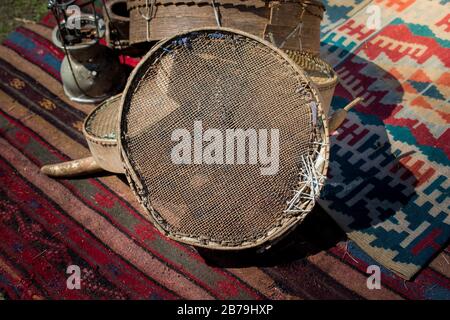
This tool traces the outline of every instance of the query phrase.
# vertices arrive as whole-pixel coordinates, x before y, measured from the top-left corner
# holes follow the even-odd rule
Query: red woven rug
[[[380,290],[368,290],[367,285],[367,266],[375,263],[351,242],[343,241],[346,237],[328,216],[320,211],[315,211],[297,231],[266,256],[260,257],[248,252],[236,255],[214,254],[196,250],[169,240],[156,231],[139,213],[141,209],[125,182],[119,176],[109,175],[88,179],[52,180],[39,173],[39,167],[45,164],[88,156],[87,145],[80,130],[83,119],[94,106],[71,103],[63,94],[58,72],[63,53],[50,43],[51,29],[47,20],[40,24],[21,27],[11,34],[0,48],[0,298],[12,299],[266,299],[405,299],[450,298],[449,249],[442,253],[412,281],[406,281],[382,268],[382,286]],[[66,268],[75,264],[81,268],[81,290],[68,290]]]

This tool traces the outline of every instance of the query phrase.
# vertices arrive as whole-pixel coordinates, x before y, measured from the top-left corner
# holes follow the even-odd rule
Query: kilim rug
[[[446,41],[434,39],[441,16],[441,36],[448,32],[441,7],[428,15],[434,35],[423,26],[418,27],[416,19],[406,4],[421,6],[413,1],[378,1],[383,9],[393,13],[400,3],[405,3],[404,11],[395,13],[400,20],[392,21],[383,29],[385,38],[402,37],[400,45],[417,36],[420,49],[431,45],[429,61],[382,51],[395,46],[369,42],[367,46],[380,46],[367,52],[358,35],[368,32],[355,20],[363,1],[329,1],[325,33],[324,51],[338,69],[342,80],[333,107],[340,107],[353,96],[364,95],[366,100],[383,107],[378,109],[362,106],[352,113],[343,130],[334,139],[331,186],[323,204],[342,227],[346,225],[364,235],[368,245],[350,233],[357,243],[378,260],[377,252],[393,252],[391,260],[414,265],[414,272],[422,265],[423,269],[410,282],[381,266],[381,290],[369,290],[367,286],[367,266],[380,264],[365,253],[352,241],[346,241],[341,229],[318,207],[296,231],[265,256],[259,256],[251,252],[232,254],[198,251],[167,239],[139,214],[141,209],[123,179],[112,174],[88,179],[53,180],[39,174],[39,166],[89,155],[87,145],[80,130],[83,119],[94,106],[72,103],[64,96],[59,76],[59,69],[63,54],[50,41],[53,22],[48,16],[40,23],[17,28],[0,47],[0,298],[11,299],[340,299],[450,299],[450,248],[443,246],[448,229],[444,229],[446,173],[444,165],[439,165],[442,153],[431,151],[447,149],[443,125],[446,105],[427,95],[415,93],[426,78],[419,76],[409,80],[417,70],[415,63],[422,63],[421,70],[432,80],[419,92],[425,92],[433,86],[444,96],[446,83],[444,61],[448,55],[438,54]],[[412,184],[418,196],[412,196],[378,174],[384,166],[368,141],[374,135],[392,143],[391,149],[407,152],[410,158],[398,156],[401,167],[392,169],[393,182],[407,186],[411,179],[425,182]],[[370,208],[370,200],[377,201],[378,193],[370,193],[366,186],[374,186],[388,196],[401,196],[395,212],[386,212],[378,218],[384,226],[384,233],[377,232],[376,217],[367,210],[356,216],[357,208]],[[369,183],[357,188],[364,197],[346,202],[344,193],[355,187],[350,182],[359,181],[346,171],[350,163],[354,170],[364,170]],[[81,268],[81,290],[69,290],[66,284],[70,264]],[[408,214],[397,215],[413,204],[424,209],[417,211],[431,227],[422,229]],[[420,238],[411,240],[409,256],[400,244],[407,238],[406,231],[396,232],[406,225]],[[364,153],[374,160],[374,166],[358,163]],[[380,208],[389,208],[390,198],[378,204]],[[388,159],[388,149],[379,148],[380,154]],[[427,169],[432,168],[433,174],[425,180]],[[397,226],[392,218],[394,214],[399,216]],[[387,231],[388,221],[393,221],[391,231]],[[349,209],[337,206],[342,203],[353,207]],[[361,220],[362,227],[356,229],[355,222]],[[340,199],[333,207],[332,196]],[[424,263],[437,253],[429,265]],[[404,92],[400,97],[393,88]],[[377,77],[369,70],[378,70]],[[408,179],[405,167],[412,174]]]
[[[322,28],[323,55],[332,63],[342,80],[333,103],[334,108],[340,108],[353,97],[362,96],[366,101],[351,113],[347,121],[332,141],[330,179],[323,194],[321,204],[355,242],[377,261],[404,277],[409,279],[446,245],[450,237],[450,143],[450,0],[425,1],[421,0],[378,0],[372,1],[346,0],[342,1],[327,1],[326,21]],[[368,28],[378,16],[380,20],[378,28]]]

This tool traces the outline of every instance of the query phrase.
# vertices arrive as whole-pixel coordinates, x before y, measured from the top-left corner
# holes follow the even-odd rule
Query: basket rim
[[[109,103],[119,101],[119,111],[120,109],[120,105],[122,93],[121,93],[107,99],[102,102],[91,111],[86,117],[83,123],[82,131],[86,139],[98,144],[117,145],[118,138],[108,138],[100,137],[96,135],[88,129],[88,125],[91,120],[100,112],[101,112],[103,108],[107,106]]]
[[[205,27],[184,31],[160,41],[142,58],[129,77],[121,98],[119,110],[118,144],[125,170],[126,176],[132,190],[145,210],[145,215],[159,231],[172,239],[186,244],[191,245],[219,250],[237,250],[262,246],[265,243],[272,242],[294,228],[298,221],[302,219],[301,215],[287,217],[283,214],[281,226],[272,226],[262,237],[236,244],[227,243],[210,240],[206,242],[198,237],[190,237],[183,234],[171,232],[167,230],[163,227],[164,221],[153,208],[148,197],[144,199],[140,191],[144,187],[136,171],[131,164],[129,156],[123,146],[125,135],[123,131],[123,127],[126,121],[124,118],[124,108],[126,99],[132,94],[131,89],[132,85],[136,80],[141,68],[145,65],[152,55],[159,50],[166,44],[172,42],[173,40],[195,32],[225,32],[244,36],[262,44],[269,48],[284,59],[293,69],[307,80],[316,101],[318,101],[317,107],[320,118],[323,124],[323,138],[325,142],[325,153],[326,159],[322,172],[325,176],[328,169],[329,149],[329,139],[328,120],[325,115],[323,108],[324,102],[317,86],[300,66],[295,63],[283,50],[278,48],[269,42],[257,36],[236,29],[220,27]]]

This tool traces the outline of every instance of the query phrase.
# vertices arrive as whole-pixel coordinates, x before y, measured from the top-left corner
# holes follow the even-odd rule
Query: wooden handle
[[[40,170],[42,173],[48,176],[61,178],[72,177],[96,173],[103,171],[103,170],[98,164],[93,157],[88,157],[80,159],[57,164],[43,166]]]
[[[330,117],[329,122],[329,130],[330,134],[331,134],[337,130],[342,124],[347,116],[349,110],[350,110],[355,106],[363,101],[363,99],[359,97],[358,97],[342,109],[341,109],[337,111]]]
[[[360,97],[359,97],[355,99],[346,106],[343,109],[347,111],[347,112],[351,110],[354,107],[362,102],[363,102],[364,99]]]

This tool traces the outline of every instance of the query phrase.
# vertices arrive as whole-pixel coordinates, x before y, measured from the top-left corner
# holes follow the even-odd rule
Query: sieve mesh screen
[[[281,227],[286,217],[286,202],[298,183],[298,175],[301,168],[300,158],[312,153],[311,143],[314,138],[311,106],[311,102],[320,103],[316,92],[302,72],[271,46],[252,37],[221,29],[190,32],[161,43],[146,56],[132,77],[126,90],[121,117],[121,142],[124,156],[128,161],[134,185],[140,186],[136,192],[159,226],[171,236],[205,244],[211,242],[226,246],[237,246],[264,238],[275,228]],[[279,133],[279,169],[275,175],[262,175],[260,169],[269,165],[248,163],[249,152],[255,152],[248,140],[245,149],[247,162],[242,164],[210,164],[200,163],[174,164],[171,155],[173,148],[178,142],[170,139],[175,129],[186,129],[194,141],[193,127],[195,121],[201,121],[202,130],[217,129],[224,137],[222,150],[226,150],[226,129],[254,129],[258,134],[267,129],[269,143],[266,147],[258,144],[256,148],[267,147],[269,154],[276,146],[270,141],[271,129],[277,129]],[[239,152],[237,143],[232,150]]]

